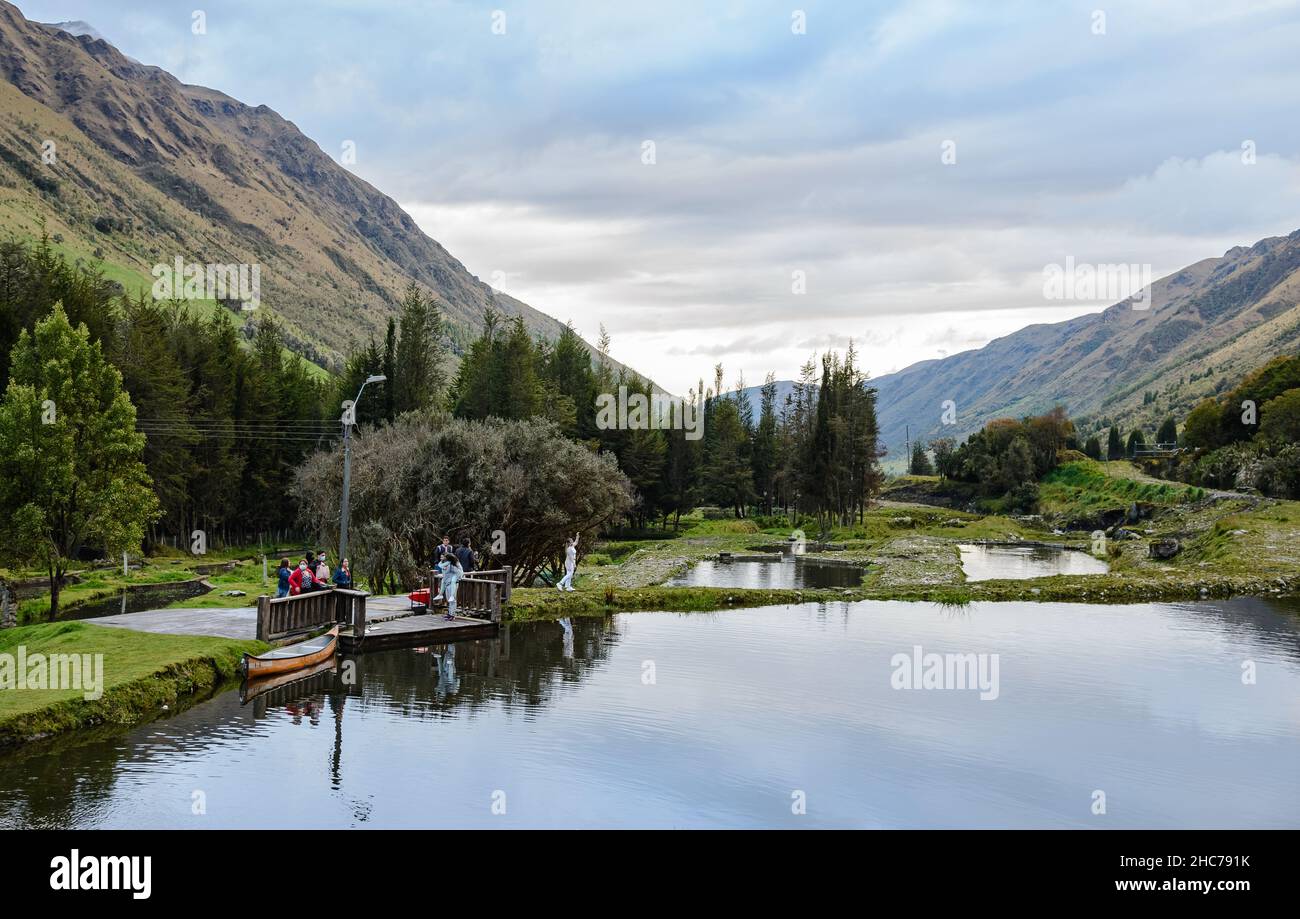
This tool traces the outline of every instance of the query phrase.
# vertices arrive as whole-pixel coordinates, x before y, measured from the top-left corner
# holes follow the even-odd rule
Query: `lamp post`
[[[366,385],[386,381],[386,375],[370,375],[362,384],[354,401],[344,402],[342,419],[343,429],[343,484],[342,489],[339,564],[347,557],[347,548],[350,495],[350,430],[355,425],[356,409]]]

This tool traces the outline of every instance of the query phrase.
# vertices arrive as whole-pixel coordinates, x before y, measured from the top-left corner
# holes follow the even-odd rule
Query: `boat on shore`
[[[304,641],[274,649],[259,655],[244,654],[239,667],[247,678],[258,678],[307,668],[333,657],[337,649],[339,629],[337,625],[327,632]]]

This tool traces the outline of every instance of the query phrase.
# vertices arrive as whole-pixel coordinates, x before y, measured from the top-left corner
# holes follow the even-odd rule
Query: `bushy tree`
[[[108,362],[84,325],[72,327],[60,304],[51,315],[20,333],[11,355],[10,377],[0,409],[0,549],[6,558],[42,565],[49,573],[52,617],[58,615],[60,591],[69,560],[87,543],[113,553],[140,547],[146,526],[157,515],[157,502],[143,461],[144,437],[135,431],[135,410],[122,386],[121,374]]]
[[[1300,387],[1286,391],[1265,403],[1261,408],[1260,437],[1278,443],[1300,443]]]
[[[953,471],[953,463],[956,446],[955,440],[950,437],[935,439],[930,443],[930,447],[934,454],[934,464],[936,472],[942,477],[951,478]]]
[[[353,441],[351,494],[354,560],[374,590],[412,587],[419,572],[431,562],[433,549],[443,533],[469,537],[481,551],[491,549],[494,531],[504,531],[505,552],[485,559],[486,566],[514,565],[520,583],[527,584],[547,565],[561,559],[566,537],[581,532],[586,547],[594,535],[629,512],[633,503],[632,487],[610,454],[597,453],[563,436],[553,423],[541,419],[469,421],[439,414],[413,413],[399,417],[392,425],[360,430]],[[300,470],[297,491],[305,524],[326,544],[336,542],[341,485],[341,460],[337,448],[311,456]]]

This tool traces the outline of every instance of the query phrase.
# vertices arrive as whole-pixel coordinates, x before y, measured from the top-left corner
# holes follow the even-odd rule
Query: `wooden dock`
[[[490,620],[461,615],[452,621],[446,620],[440,608],[431,613],[412,605],[406,596],[367,597],[364,626],[365,633],[361,641],[356,634],[357,623],[340,631],[339,641],[342,651],[349,652],[426,644],[441,644],[462,640],[496,636],[498,625]]]
[[[498,623],[458,615],[454,621],[447,621],[441,613],[419,613],[379,620],[367,619],[364,640],[358,641],[353,628],[349,627],[340,631],[339,640],[343,652],[369,651],[426,644],[442,644],[464,640],[494,637],[498,632]]]
[[[436,604],[431,608],[414,603],[408,596],[372,596],[362,591],[336,588],[280,598],[259,597],[256,615],[256,637],[270,643],[302,636],[333,624],[340,625],[339,644],[344,653],[400,646],[435,644],[496,636],[502,617],[502,606],[510,597],[514,571],[507,566],[500,569],[474,572],[459,580],[457,616],[454,620],[444,619],[445,608]],[[436,599],[440,575],[435,569],[422,579],[426,604],[430,584]]]

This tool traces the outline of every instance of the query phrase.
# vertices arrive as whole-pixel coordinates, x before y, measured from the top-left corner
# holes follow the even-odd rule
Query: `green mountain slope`
[[[15,6],[0,0],[0,221],[0,228],[28,237],[46,228],[69,255],[103,259],[107,275],[130,289],[152,283],[151,269],[180,257],[187,262],[260,265],[263,306],[282,320],[292,348],[325,367],[335,367],[352,342],[381,336],[404,287],[413,280],[433,290],[442,305],[454,349],[478,334],[484,308],[522,318],[532,333],[552,339],[562,327],[558,321],[476,279],[438,243],[424,234],[395,202],[336,163],[288,121],[266,106],[248,106],[215,90],[183,84],[165,71],[133,61],[93,34],[78,35],[27,20]],[[42,160],[53,140],[54,162]]]
[[[1167,414],[1183,416],[1203,397],[1225,388],[1274,355],[1300,351],[1300,233],[1275,237],[1196,263],[1155,282],[1151,309],[1135,310],[1129,300],[1063,323],[1032,325],[976,350],[917,364],[875,380],[883,438],[893,460],[902,456],[905,424],[910,426],[912,438],[963,437],[994,418],[1038,413],[1062,403],[1074,418],[1118,421],[1125,430],[1140,425],[1152,433]],[[944,402],[955,403],[956,424],[943,424]]]

